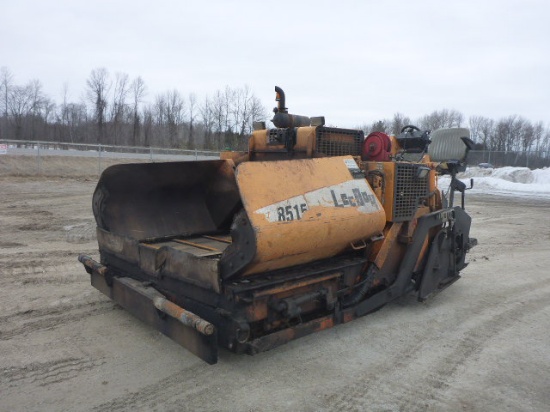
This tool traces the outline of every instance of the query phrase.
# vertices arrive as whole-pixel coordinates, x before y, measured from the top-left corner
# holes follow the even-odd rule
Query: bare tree
[[[373,122],[368,132],[369,134],[373,132],[379,132],[388,133],[388,132],[390,128],[387,120],[383,119],[384,120],[380,120]]]
[[[76,142],[83,142],[88,140],[86,135],[84,134],[88,120],[86,106],[84,103],[68,103],[65,108],[63,113],[64,113],[66,125],[71,143]]]
[[[143,109],[142,113],[143,117],[143,136],[144,142],[143,144],[147,147],[151,146],[151,142],[153,137],[154,115],[154,109],[150,106],[148,106]]]
[[[489,148],[489,144],[491,136],[494,132],[494,120],[481,116],[471,116],[469,120],[470,131],[473,140],[481,144],[484,149]]]
[[[205,132],[208,133],[213,130],[216,136],[216,148],[229,147],[243,149],[245,145],[243,137],[252,131],[253,120],[265,120],[267,117],[267,111],[260,101],[252,92],[248,86],[238,89],[233,89],[228,86],[226,86],[223,92],[218,90],[211,99],[207,98],[204,105],[201,109],[201,115],[203,122],[208,118],[208,127],[205,128]]]
[[[108,143],[106,132],[107,126],[111,126],[114,143],[125,143],[179,147],[219,149],[225,147],[241,150],[247,146],[245,136],[251,133],[253,120],[264,120],[269,116],[265,108],[247,85],[235,89],[228,86],[203,99],[201,104],[195,93],[189,93],[185,99],[176,89],[156,96],[153,104],[142,106],[146,90],[145,84],[141,76],[129,83],[128,75],[117,73],[112,83],[113,93],[109,93],[111,84],[107,70],[103,68],[93,70],[86,82],[86,102],[74,103],[69,100],[68,86],[64,86],[62,103],[58,107],[44,92],[40,81],[34,80],[23,86],[14,84],[12,74],[5,66],[0,71],[0,127],[1,137],[13,136],[18,139],[31,139],[85,142],[95,141],[104,144]],[[534,123],[518,115],[512,115],[495,120],[481,116],[473,116],[468,119],[472,137],[481,149],[512,152],[500,157],[510,164],[522,164],[525,157],[531,166],[546,166],[550,157],[550,129],[541,122]],[[416,124],[425,130],[461,126],[464,122],[463,114],[455,110],[442,109],[421,117]],[[411,124],[410,118],[400,113],[395,113],[392,119],[382,119],[361,127],[367,134],[374,131],[398,134],[405,125]]]
[[[212,103],[208,97],[205,97],[204,103],[199,110],[202,124],[204,132],[203,134],[204,146],[207,149],[213,149],[212,140],[212,136],[214,120],[212,107]]]
[[[430,130],[436,130],[442,128],[447,128],[460,127],[464,120],[463,114],[455,110],[443,109],[439,111],[435,111],[428,115],[421,117],[418,121],[419,126],[423,129]]]
[[[197,115],[197,103],[196,96],[193,92],[188,95],[188,108],[189,128],[188,145],[190,149],[196,148],[195,133],[194,135],[195,129],[195,123]]]
[[[15,129],[15,138],[19,140],[23,140],[23,123],[26,117],[32,112],[33,104],[33,96],[32,85],[29,84],[25,86],[15,86],[11,87],[8,100],[8,110],[14,123]]]
[[[411,123],[411,119],[407,116],[404,115],[400,113],[395,113],[392,119],[390,124],[390,128],[389,132],[393,135],[395,136],[399,134],[403,128],[404,126],[412,124]]]
[[[44,121],[43,117],[42,119],[43,110],[46,106],[46,98],[42,91],[42,83],[38,80],[32,80],[28,85],[30,95],[31,103],[30,113],[29,114],[31,126],[31,140],[37,140],[37,127],[40,122]]]
[[[215,131],[216,137],[216,148],[219,149],[222,145],[222,137],[225,131],[224,127],[226,124],[226,114],[223,93],[218,90],[215,94],[212,100],[211,109],[214,122],[213,121],[213,126]]]
[[[2,123],[0,125],[0,137],[4,137],[7,136],[8,117],[9,105],[9,96],[13,85],[13,81],[14,77],[7,67],[0,67],[0,92],[2,97],[1,100],[1,107],[3,115]]]
[[[180,128],[184,121],[185,115],[185,102],[179,91],[174,89],[161,95],[157,95],[154,106],[154,114],[156,121],[157,129],[160,133],[162,137],[161,139],[168,147],[181,147],[182,145],[180,139]]]
[[[59,117],[61,125],[61,131],[60,136],[62,141],[65,140],[65,132],[68,132],[68,137],[71,143],[74,142],[74,138],[71,134],[71,129],[67,126],[69,126],[69,120],[68,101],[69,87],[67,83],[64,83],[62,92],[63,96],[62,103],[60,109]]]
[[[105,118],[107,106],[107,95],[110,89],[109,76],[107,70],[104,68],[93,69],[86,83],[87,85],[87,96],[94,106],[94,116],[97,127],[97,141],[100,145],[105,143]]]
[[[516,115],[511,115],[500,119],[496,122],[491,146],[493,150],[500,151],[512,151],[516,148],[519,149],[520,145],[520,135],[525,121]]]
[[[522,129],[520,133],[520,143],[523,151],[526,152],[530,150],[532,146],[535,141],[534,127],[528,120],[524,120]]]
[[[232,133],[233,131],[233,125],[231,121],[231,116],[230,118],[231,113],[234,109],[235,103],[236,92],[228,86],[226,86],[223,95],[223,102],[222,107],[223,113],[223,117],[225,121],[224,128],[224,132],[227,133],[227,132]]]
[[[265,107],[261,103],[261,102],[252,92],[248,86],[246,86],[241,89],[238,89],[235,94],[236,100],[236,105],[239,109],[239,115],[235,117],[235,125],[238,131],[239,136],[242,137],[251,133],[254,120],[264,120],[267,116]]]
[[[166,93],[166,117],[171,147],[182,147],[179,137],[179,127],[183,124],[185,115],[185,102],[179,91],[175,90],[175,89]]]
[[[538,154],[541,149],[543,141],[544,133],[544,128],[543,123],[539,121],[533,125],[533,138],[535,145],[535,150]]]
[[[138,145],[138,140],[140,128],[139,105],[146,94],[146,87],[142,77],[138,77],[134,79],[131,85],[131,89],[133,105],[133,128],[132,135],[133,145],[136,146]]]
[[[518,132],[522,125],[521,125],[517,115],[511,115],[507,117],[500,119],[498,123],[498,134],[499,150],[508,152],[513,150],[514,143],[516,139]]]
[[[126,108],[126,100],[129,93],[129,78],[127,73],[116,73],[114,83],[113,97],[111,108],[112,135],[114,144],[116,145],[121,143],[122,133],[122,123]]]

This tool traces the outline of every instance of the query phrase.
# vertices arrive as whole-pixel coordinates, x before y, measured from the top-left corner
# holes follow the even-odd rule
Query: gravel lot
[[[470,196],[466,205],[474,220],[472,234],[480,242],[470,255],[471,264],[463,273],[463,279],[425,303],[419,303],[412,297],[403,298],[364,318],[295,341],[274,350],[253,357],[221,351],[219,364],[210,367],[170,340],[131,316],[89,285],[89,278],[76,258],[82,252],[98,258],[90,199],[98,177],[80,178],[5,176],[0,178],[0,410],[111,411],[157,410],[190,411],[204,410],[251,411],[415,410],[548,411],[550,396],[550,201],[482,195]]]

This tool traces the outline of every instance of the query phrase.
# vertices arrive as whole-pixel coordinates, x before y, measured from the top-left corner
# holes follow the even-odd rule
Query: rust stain
[[[178,320],[185,325],[192,327],[201,333],[208,336],[213,334],[215,330],[212,324],[194,314],[169,301],[163,297],[156,297],[153,301],[156,308],[161,311]]]
[[[278,294],[310,285],[318,283],[341,276],[340,271],[335,273],[316,278],[306,280],[298,282],[289,282],[288,284],[284,284],[275,288],[264,290],[254,293],[254,297],[261,297],[265,296]]]
[[[216,248],[205,245],[198,243],[182,239],[173,239],[175,242],[188,245],[202,249],[211,251],[216,252],[220,252],[220,250]]]

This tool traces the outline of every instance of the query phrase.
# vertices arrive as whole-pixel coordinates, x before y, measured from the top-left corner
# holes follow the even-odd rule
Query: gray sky
[[[165,1],[149,2],[132,0],[56,1],[0,0],[0,66],[6,66],[14,74],[17,85],[39,78],[47,95],[60,103],[64,83],[68,83],[71,100],[79,100],[92,69],[105,67],[113,77],[116,72],[126,73],[132,78],[142,76],[148,88],[147,99],[152,101],[155,95],[175,88],[185,95],[193,91],[201,98],[227,85],[234,88],[248,85],[269,110],[275,105],[273,86],[279,84],[285,91],[290,112],[309,116],[324,115],[328,124],[349,127],[391,117],[397,111],[414,118],[443,108],[460,110],[465,116],[480,115],[496,118],[515,114],[550,125],[550,1],[541,0],[387,1],[376,0],[354,1]]]

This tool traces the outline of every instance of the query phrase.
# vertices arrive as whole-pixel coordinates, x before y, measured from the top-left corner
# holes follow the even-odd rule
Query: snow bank
[[[513,196],[524,196],[550,198],[550,168],[531,170],[527,168],[519,167],[506,167],[491,169],[485,169],[477,167],[471,167],[457,177],[469,186],[470,177],[474,179],[474,188],[469,193],[480,193]],[[444,176],[439,179],[439,187],[444,190],[448,188],[450,181],[450,176]]]

